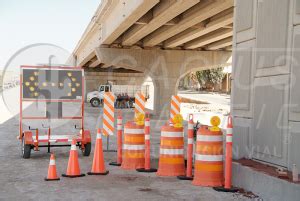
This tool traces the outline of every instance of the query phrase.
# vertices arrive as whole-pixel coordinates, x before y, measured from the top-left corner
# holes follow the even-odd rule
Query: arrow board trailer
[[[40,147],[47,147],[50,154],[50,147],[70,146],[72,139],[76,139],[77,145],[82,151],[84,156],[89,156],[91,149],[91,136],[89,130],[84,129],[84,71],[80,67],[28,66],[21,66],[20,77],[20,99],[19,138],[21,142],[22,154],[22,158],[30,158],[31,150],[38,151]],[[75,121],[75,129],[66,133],[60,131],[56,133],[56,128],[67,127],[67,124]],[[71,111],[78,111],[70,114],[65,114]],[[22,108],[27,105],[27,108]],[[43,123],[46,122],[46,127]],[[65,131],[68,129],[62,129]]]

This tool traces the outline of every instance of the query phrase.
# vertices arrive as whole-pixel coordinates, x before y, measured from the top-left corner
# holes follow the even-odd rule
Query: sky
[[[101,0],[0,0],[0,70],[3,68],[11,56],[20,49],[30,44],[43,43],[50,43],[61,47],[72,53],[76,45],[101,2]]]

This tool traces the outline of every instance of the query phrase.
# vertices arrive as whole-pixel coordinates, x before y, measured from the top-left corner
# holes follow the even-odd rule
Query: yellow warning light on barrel
[[[210,131],[220,131],[219,124],[220,126],[221,121],[219,117],[217,116],[213,116],[210,121],[210,122],[212,126],[210,129]]]
[[[70,77],[73,75],[71,74],[73,73],[69,72],[66,74]]]
[[[34,87],[30,87],[29,90],[33,92],[35,89]]]
[[[29,82],[25,82],[25,86],[29,86],[31,84]]]
[[[76,92],[76,88],[72,88],[72,92]]]
[[[36,79],[32,76],[28,79],[30,79],[30,81],[34,81]]]

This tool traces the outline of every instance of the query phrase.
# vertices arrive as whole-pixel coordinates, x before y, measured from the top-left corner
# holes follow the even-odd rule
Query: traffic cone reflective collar
[[[102,140],[101,131],[99,128],[97,132],[97,137],[95,147],[94,156],[93,161],[92,168],[91,172],[86,173],[89,175],[106,175],[110,172],[105,169],[105,168],[103,152],[102,145]]]
[[[192,119],[190,119],[188,123],[188,138],[187,155],[187,162],[186,175],[183,175],[177,176],[178,179],[183,180],[193,180],[192,170],[193,160],[193,147],[194,135],[193,137],[194,131],[194,123]]]
[[[121,113],[120,113],[117,119],[117,160],[118,161],[109,163],[109,165],[116,166],[121,166],[122,162],[122,117]]]
[[[85,174],[81,174],[80,171],[79,161],[78,158],[78,154],[76,146],[76,140],[74,139],[72,140],[71,149],[70,151],[68,165],[66,174],[62,174],[63,177],[68,177],[72,178],[85,176]]]
[[[139,172],[145,172],[150,173],[157,172],[157,169],[151,168],[151,153],[150,136],[150,119],[148,116],[145,120],[145,130],[144,128],[145,136],[145,168],[140,168],[136,170]]]
[[[232,147],[233,129],[232,118],[230,115],[228,118],[228,122],[226,132],[226,150],[225,157],[226,155],[225,166],[225,182],[224,187],[217,187],[213,188],[217,191],[226,192],[233,192],[233,193],[238,191],[238,189],[233,187],[232,186]]]
[[[48,170],[48,174],[46,178],[45,177],[45,181],[51,181],[60,180],[60,179],[57,174],[56,164],[55,161],[55,157],[53,153],[52,153],[50,157],[50,161]]]

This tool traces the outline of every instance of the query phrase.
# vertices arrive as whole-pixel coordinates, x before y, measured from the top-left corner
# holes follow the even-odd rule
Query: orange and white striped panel
[[[173,119],[175,115],[180,114],[180,108],[181,102],[181,98],[178,96],[173,95],[171,99],[171,107],[170,114],[170,118]]]
[[[145,96],[141,93],[136,93],[135,98],[135,117],[136,115],[136,114],[141,113],[145,115]]]
[[[104,100],[103,117],[103,135],[107,136],[108,135],[113,135],[114,133],[114,104],[115,100],[114,96],[112,92],[105,92],[104,96]]]

